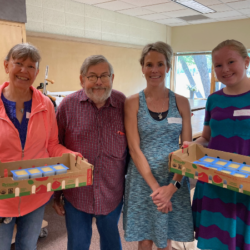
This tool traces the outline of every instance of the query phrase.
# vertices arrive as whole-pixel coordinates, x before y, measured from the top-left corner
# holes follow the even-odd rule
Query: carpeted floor
[[[57,215],[52,207],[52,201],[46,206],[44,218],[48,223],[48,236],[45,238],[39,238],[37,248],[37,250],[67,250],[67,235],[66,230],[65,221],[64,217]],[[126,242],[123,237],[124,233],[122,223],[122,214],[119,223],[119,227],[122,243],[123,250],[138,250],[137,242]],[[100,250],[99,243],[99,235],[95,223],[93,223],[93,232],[90,250]],[[195,182],[193,179],[191,182],[191,188],[195,186]],[[194,250],[197,248],[190,248],[186,248],[186,250]],[[15,249],[13,243],[11,250]],[[178,250],[184,249],[181,246]],[[153,250],[157,249],[154,245]]]

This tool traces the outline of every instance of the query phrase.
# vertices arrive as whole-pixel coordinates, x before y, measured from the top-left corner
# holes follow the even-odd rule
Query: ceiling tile
[[[239,9],[250,8],[250,1],[238,1],[240,2],[236,2],[228,3],[229,6],[235,9]]]
[[[243,14],[248,15],[250,15],[250,8],[245,9],[237,10]]]
[[[217,13],[205,14],[206,17],[207,15],[207,17],[216,19],[221,18],[233,17],[243,15],[237,11],[233,10],[235,11],[218,12]]]
[[[243,1],[245,0],[220,0],[221,2],[225,3],[234,2],[238,2]]]
[[[209,7],[217,12],[232,11],[233,9],[227,5],[225,4],[221,4],[217,5],[213,5]]]
[[[163,24],[168,24],[166,25],[173,23],[186,23],[186,22],[177,18],[166,18],[168,19],[157,20],[156,22]]]
[[[186,22],[187,23],[172,23],[167,25],[172,27],[176,26],[183,26],[190,25],[190,24]]]
[[[101,3],[99,4],[95,4],[96,7],[98,7],[111,10],[113,11],[117,11],[127,9],[133,8],[135,7],[134,5],[119,1],[110,1],[112,2]]]
[[[113,0],[108,1],[110,0],[72,0],[75,1],[86,4],[94,5],[95,4],[107,2],[109,1],[109,2]]]
[[[179,4],[173,2],[169,2],[169,3],[160,4],[149,6],[143,7],[146,9],[160,13],[160,12],[164,12],[176,10],[179,10],[188,9],[183,6]]]
[[[133,8],[125,10],[117,11],[120,13],[126,14],[127,15],[136,16],[145,15],[153,13],[152,11],[144,9],[145,8],[138,7],[137,8]]]
[[[222,3],[218,0],[195,0],[195,1],[200,3],[206,6],[208,6],[216,4],[220,4]]]
[[[167,17],[165,15],[157,13],[152,14],[139,16],[136,17],[144,19],[149,20],[153,20],[164,19]]]
[[[164,14],[170,17],[179,17],[188,16],[201,14],[199,12],[189,9],[184,9],[186,10],[181,10],[166,12],[164,12]]]
[[[171,0],[121,0],[121,1],[132,4],[138,6],[142,6],[140,7],[145,6],[159,4],[164,3],[171,2]]]
[[[204,20],[201,20],[189,21],[190,24],[200,24],[207,23],[216,22],[216,19],[208,19]]]
[[[225,18],[221,18],[215,19],[218,21],[227,21],[236,20],[249,18],[246,16],[234,16],[236,17]]]

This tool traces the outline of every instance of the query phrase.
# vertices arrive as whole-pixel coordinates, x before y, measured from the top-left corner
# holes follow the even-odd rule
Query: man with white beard
[[[92,233],[92,218],[95,217],[97,226],[100,236],[100,250],[122,250],[118,227],[118,223],[123,203],[125,173],[127,150],[127,142],[125,134],[124,121],[124,105],[125,97],[122,93],[112,89],[114,74],[112,66],[103,55],[96,55],[86,58],[81,67],[80,72],[80,78],[82,89],[64,98],[57,110],[57,119],[59,131],[59,137],[60,143],[66,146],[67,148],[80,153],[94,166],[93,185],[64,190],[62,198],[62,192],[55,192],[54,203],[54,208],[59,215],[65,215],[68,238],[68,250],[89,250]],[[64,207],[62,204],[62,199],[64,200]]]

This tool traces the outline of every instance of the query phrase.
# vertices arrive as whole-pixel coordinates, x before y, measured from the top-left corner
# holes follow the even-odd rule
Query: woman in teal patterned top
[[[147,87],[143,91],[128,98],[125,103],[125,126],[131,158],[126,179],[124,210],[124,221],[125,239],[128,241],[139,241],[138,250],[151,250],[154,242],[159,249],[171,250],[171,240],[187,242],[193,240],[193,228],[192,215],[190,203],[189,184],[188,178],[169,172],[168,167],[168,157],[171,152],[179,149],[179,135],[182,141],[192,139],[191,126],[191,117],[189,103],[187,99],[182,96],[175,94],[165,87],[165,78],[171,67],[172,50],[170,46],[162,42],[145,45],[140,61],[147,83]]]

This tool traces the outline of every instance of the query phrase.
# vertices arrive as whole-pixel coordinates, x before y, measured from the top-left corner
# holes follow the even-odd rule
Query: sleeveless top
[[[167,240],[170,239],[177,241],[185,241],[183,242],[193,241],[193,225],[191,208],[190,204],[189,181],[187,177],[183,177],[182,186],[173,196],[171,200],[173,208],[173,211],[167,214],[159,212],[150,195],[152,191],[138,171],[132,159],[129,163],[125,189],[124,216],[124,221],[125,239],[128,241],[152,240],[158,248],[165,248],[167,245]],[[138,120],[138,128],[140,139],[140,148],[148,162],[152,173],[158,182],[160,186],[168,185],[173,178],[174,174],[169,172],[168,167],[168,157],[170,153],[179,149],[179,137],[182,130],[182,118],[176,106],[175,94],[169,89],[169,110],[166,118],[159,121],[154,120],[151,116],[148,110],[146,101],[144,91],[139,92],[139,108],[137,116]]]

